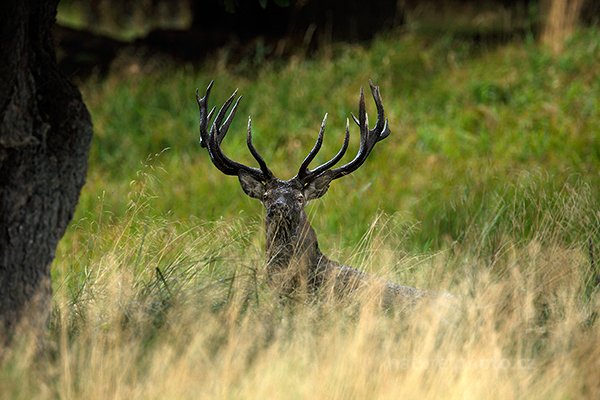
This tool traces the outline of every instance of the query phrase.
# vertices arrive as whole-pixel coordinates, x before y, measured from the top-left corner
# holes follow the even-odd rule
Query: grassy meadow
[[[75,218],[58,249],[53,268],[54,303],[47,342],[50,350],[40,361],[26,337],[0,367],[1,397],[15,399],[83,398],[88,399],[303,398],[522,398],[533,399],[598,398],[600,387],[599,271],[600,263],[600,30],[586,28],[577,33],[561,56],[554,57],[531,40],[483,46],[458,38],[387,34],[367,46],[337,44],[315,58],[266,61],[256,58],[231,66],[221,51],[203,65],[136,64],[80,85],[95,126],[88,177]],[[333,258],[400,283],[454,294],[458,298],[451,310],[429,302],[409,312],[380,311],[367,292],[342,302],[321,302],[299,299],[282,303],[265,283],[261,204],[243,195],[236,178],[222,175],[199,146],[195,89],[203,90],[211,79],[215,80],[211,103],[220,105],[236,87],[244,98],[222,147],[232,159],[253,164],[245,143],[247,116],[252,115],[255,144],[279,178],[292,177],[315,140],[324,112],[330,113],[323,148],[314,163],[330,158],[342,144],[345,119],[357,111],[359,90],[371,79],[380,86],[392,134],[377,145],[366,163],[353,174],[333,183],[327,195],[307,207],[322,250]],[[347,160],[358,150],[358,130],[353,128]],[[368,96],[367,108],[374,120],[374,104]]]

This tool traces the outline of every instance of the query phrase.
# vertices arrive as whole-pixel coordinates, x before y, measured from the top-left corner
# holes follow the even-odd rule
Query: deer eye
[[[304,201],[304,197],[303,194],[299,193],[296,195],[296,199],[298,202],[302,202]]]

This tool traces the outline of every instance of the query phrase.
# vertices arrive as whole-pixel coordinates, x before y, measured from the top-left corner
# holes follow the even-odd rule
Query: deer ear
[[[247,195],[253,198],[261,200],[265,191],[265,185],[260,181],[255,178],[246,172],[240,171],[238,175],[238,178],[242,188]]]
[[[319,198],[323,196],[327,192],[329,185],[332,180],[332,176],[327,171],[320,175],[309,183],[304,189],[304,196],[307,201]]]

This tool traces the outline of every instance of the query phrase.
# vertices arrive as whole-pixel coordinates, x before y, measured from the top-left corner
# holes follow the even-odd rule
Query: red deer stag
[[[313,169],[309,169],[309,165],[321,148],[327,116],[323,119],[315,145],[302,163],[296,176],[288,180],[281,180],[274,176],[252,143],[251,122],[249,117],[247,132],[247,145],[250,152],[257,161],[259,168],[244,165],[230,159],[223,152],[220,146],[234,117],[241,97],[234,101],[237,91],[232,94],[218,111],[210,127],[208,127],[216,108],[208,109],[207,105],[213,81],[207,87],[206,94],[202,97],[196,92],[200,118],[199,126],[201,147],[206,147],[213,165],[226,175],[237,176],[242,188],[247,195],[261,201],[266,210],[266,240],[267,274],[271,282],[276,282],[289,293],[303,287],[310,292],[326,287],[333,288],[335,293],[350,293],[369,282],[379,284],[383,289],[383,302],[389,304],[398,302],[413,303],[420,298],[427,296],[428,292],[371,277],[365,273],[331,260],[320,251],[316,235],[308,220],[304,208],[307,203],[324,195],[332,181],[354,172],[363,164],[377,143],[387,137],[390,133],[378,87],[370,83],[370,87],[377,109],[377,121],[373,129],[369,129],[364,96],[361,88],[358,117],[351,114],[354,121],[360,129],[360,146],[357,155],[349,162],[339,167],[334,168],[344,155],[349,143],[349,120],[346,121],[345,139],[341,148],[332,159]]]

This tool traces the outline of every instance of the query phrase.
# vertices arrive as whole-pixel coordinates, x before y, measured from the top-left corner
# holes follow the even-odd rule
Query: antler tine
[[[220,141],[219,129],[218,127],[210,133],[208,146],[209,154],[214,165],[222,172],[227,175],[238,175],[241,170],[251,175],[260,180],[265,180],[269,178],[261,170],[241,164],[228,158],[221,150],[219,141]]]
[[[215,118],[209,132],[207,128],[216,108],[213,107],[210,112],[207,112],[207,106],[208,100],[214,81],[210,81],[205,94],[202,98],[196,89],[196,97],[199,108],[200,118],[199,128],[200,134],[200,143],[202,147],[206,147],[212,162],[220,171],[228,175],[238,175],[242,170],[260,180],[264,181],[272,177],[272,173],[268,169],[265,162],[256,151],[250,141],[249,149],[260,164],[261,170],[241,164],[230,159],[222,152],[220,145],[225,136],[238,108],[241,96],[234,102],[234,100],[237,94],[237,90],[229,97],[219,110]],[[233,107],[227,116],[227,112],[233,103]]]
[[[252,134],[251,129],[252,121],[250,115],[248,119],[247,136],[247,146],[249,150],[258,163],[261,170],[267,179],[273,177],[272,173],[267,166],[266,163],[262,157],[258,152],[254,146],[252,142]]]
[[[201,147],[207,147],[208,139],[207,125],[214,111],[214,107],[207,116],[207,104],[209,95],[213,85],[215,81],[211,81],[207,87],[205,95],[202,97],[200,97],[198,87],[196,90],[196,97],[199,109],[200,119],[199,123],[200,143]]]
[[[210,121],[211,120],[213,115],[216,110],[216,106],[213,106],[209,113],[208,112],[207,121]]]
[[[349,138],[350,134],[349,129],[349,119],[346,120],[346,125],[344,141],[339,151],[335,154],[333,158],[313,170],[308,169],[308,165],[314,157],[314,155],[305,159],[296,178],[301,180],[303,183],[307,183],[323,172],[329,169],[342,159],[346,152],[349,144]],[[322,141],[321,131],[319,137],[313,149],[320,149]],[[325,118],[322,124],[322,131],[324,128]],[[314,152],[312,150],[309,156]]]
[[[222,125],[220,129],[222,133],[219,137],[218,140],[219,145],[220,145],[222,141],[232,122],[234,116],[237,110],[238,105],[242,98],[240,95],[234,104],[228,116],[225,121]],[[234,94],[235,96],[235,91]],[[213,110],[215,109],[214,107]],[[209,116],[211,115],[210,113]],[[215,122],[216,124],[216,119]]]
[[[379,87],[374,85],[372,81],[369,81],[370,88],[377,108],[377,119],[375,127],[371,131],[374,133],[379,131],[379,140],[381,140],[388,136],[390,133],[388,126],[388,122],[385,117],[384,110],[381,98]]]
[[[360,128],[360,132],[361,136],[359,149],[357,154],[354,159],[338,168],[331,170],[332,179],[336,179],[342,176],[349,174],[357,169],[363,164],[377,142],[382,140],[390,134],[387,122],[384,115],[384,111],[378,86],[375,86],[372,82],[368,82],[377,108],[378,116],[376,126],[369,130],[364,98],[364,93],[362,87],[359,103],[359,116],[358,121]]]
[[[346,123],[345,136],[344,141],[342,146],[336,155],[332,159],[311,171],[310,172],[310,177],[315,177],[335,165],[344,155],[348,147],[349,143],[349,138],[350,134],[349,129],[349,121],[347,118]]]
[[[212,125],[210,134],[214,130],[218,131],[218,136],[223,136],[218,138],[219,143],[221,143],[223,137],[226,135],[228,126],[223,125],[223,121],[226,115],[229,108],[233,102],[237,93],[237,88],[232,94],[225,102],[221,107],[218,112]],[[231,111],[235,113],[235,108]],[[239,98],[237,102],[239,104]]]
[[[329,114],[325,113],[315,145],[313,147],[301,165],[299,171],[297,175],[298,178],[303,179],[306,177],[309,172],[308,167],[310,163],[314,159],[321,147],[323,142],[323,138],[327,119],[328,115]]]
[[[368,117],[365,104],[364,93],[362,87],[360,93],[358,118],[353,113],[351,116],[354,122],[359,126],[360,132],[360,141],[358,153],[351,161],[335,169],[331,169],[343,156],[347,148],[349,139],[349,120],[347,120],[346,127],[346,136],[344,144],[338,153],[333,159],[311,171],[307,170],[305,176],[299,176],[305,183],[324,173],[328,173],[332,180],[349,174],[357,169],[363,164],[377,142],[382,140],[390,134],[388,123],[385,116],[380,93],[379,88],[369,81],[370,88],[377,108],[377,121],[373,129],[369,129]]]
[[[359,125],[361,132],[361,136],[363,132],[363,129],[368,128],[366,121],[366,110],[363,87],[362,89],[362,86],[360,90],[359,109]]]

